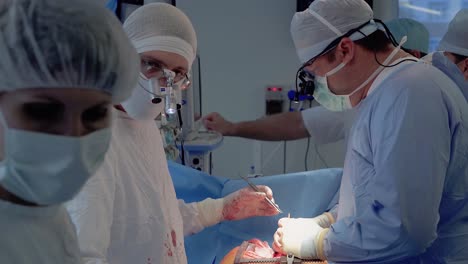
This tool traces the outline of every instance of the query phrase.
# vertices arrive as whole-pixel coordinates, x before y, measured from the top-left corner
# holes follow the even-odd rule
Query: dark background
[[[303,11],[308,8],[308,7],[313,0],[297,0],[297,10],[298,12]],[[373,7],[373,0],[366,0],[367,3],[372,7]]]

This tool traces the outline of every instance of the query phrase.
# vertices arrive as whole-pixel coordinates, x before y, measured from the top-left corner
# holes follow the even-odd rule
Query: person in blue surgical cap
[[[417,58],[422,58],[428,54],[429,46],[429,32],[425,26],[421,23],[415,20],[407,18],[399,18],[387,22],[386,24],[392,34],[397,42],[401,41],[403,37],[407,36],[407,41],[403,44],[402,49],[411,54]]]
[[[461,9],[456,15],[449,25],[448,30],[439,44],[438,49],[439,51],[428,55],[424,59],[442,71],[452,79],[459,87],[468,101],[468,27],[466,26],[468,23],[468,9]]]
[[[78,242],[73,224],[63,204],[75,196],[104,161],[111,137],[111,107],[129,98],[138,76],[138,56],[114,15],[93,0],[70,1],[66,0],[5,0],[0,3],[0,130],[3,159],[0,170],[0,263],[82,263]]]
[[[274,236],[274,248],[283,253],[290,253],[301,258],[322,259],[337,263],[468,263],[468,120],[468,105],[456,84],[447,76],[433,66],[417,60],[400,49],[406,38],[395,48],[379,21],[374,20],[372,10],[364,0],[315,0],[306,11],[295,14],[291,24],[292,37],[299,57],[303,65],[300,69],[306,72],[315,82],[314,98],[323,106],[332,111],[357,110],[357,116],[350,133],[340,191],[339,203],[335,210],[315,218],[284,218],[279,221],[279,227]]]

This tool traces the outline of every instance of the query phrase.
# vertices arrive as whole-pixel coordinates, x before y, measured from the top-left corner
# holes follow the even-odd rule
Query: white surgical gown
[[[130,119],[124,112],[119,112],[116,121],[113,126],[113,136],[110,148],[103,165],[89,181],[75,199],[67,205],[68,209],[77,228],[78,237],[85,263],[103,263],[120,264],[137,263],[152,264],[187,263],[184,245],[184,233],[194,233],[203,228],[197,218],[196,206],[178,201],[168,169],[160,133],[153,121],[137,121]]]
[[[343,263],[468,263],[468,106],[459,89],[445,74],[428,64],[412,62],[385,70],[373,84],[373,92],[357,106],[358,113],[350,135],[340,192],[338,218],[325,239],[325,254],[331,262]]]
[[[319,144],[333,143],[344,139],[346,145],[350,130],[356,114],[356,110],[354,109],[342,112],[333,112],[321,106],[316,106],[301,112],[304,125],[312,139]]]
[[[66,210],[63,205],[44,207],[31,207],[23,206],[0,200],[0,263],[32,263],[43,264],[58,263],[77,264],[82,262],[76,236],[75,229]]]

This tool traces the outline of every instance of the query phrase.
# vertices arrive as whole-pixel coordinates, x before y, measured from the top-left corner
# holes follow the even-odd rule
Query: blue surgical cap
[[[404,18],[402,19],[395,19],[388,22],[386,24],[395,38],[397,42],[400,42],[403,37],[407,35],[407,42],[402,46],[405,48],[411,50],[416,50],[421,52],[428,53],[429,47],[429,32],[425,26],[421,23],[412,19]]]
[[[438,50],[445,51],[453,53],[464,56],[468,56],[468,9],[462,9],[456,14],[454,18],[450,23],[448,29],[446,33],[443,37],[439,45]]]

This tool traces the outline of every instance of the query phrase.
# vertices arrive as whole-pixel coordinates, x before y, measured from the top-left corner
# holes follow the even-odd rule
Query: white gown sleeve
[[[333,112],[328,110],[321,106],[318,106],[305,110],[301,112],[303,121],[306,128],[310,136],[313,140],[319,144],[324,144],[336,142],[345,138],[346,133],[345,128],[345,113],[341,112]]]
[[[205,227],[200,219],[199,211],[196,202],[192,203],[186,203],[182,200],[180,199],[178,200],[179,204],[179,207],[181,215],[183,219],[184,236],[187,236],[195,234],[199,232],[205,228]]]
[[[113,218],[114,197],[115,191],[115,181],[113,164],[110,159],[109,153],[104,162],[93,177],[87,183],[78,195],[71,201],[67,205],[67,209],[77,230],[77,235],[84,264],[108,264],[107,251],[110,245],[111,233],[111,229]]]

